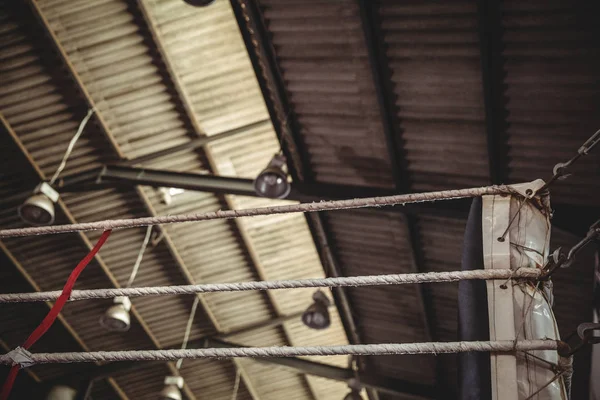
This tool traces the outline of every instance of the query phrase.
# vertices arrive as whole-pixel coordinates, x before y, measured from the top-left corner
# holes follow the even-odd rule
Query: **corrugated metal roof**
[[[408,233],[405,219],[402,214],[393,212],[367,211],[341,211],[327,214],[327,221],[332,235],[334,247],[340,255],[340,261],[344,275],[351,276],[367,274],[386,274],[414,272],[411,251],[408,247]],[[419,302],[417,286],[399,286],[395,287],[372,287],[354,288],[349,291],[352,301],[353,308],[358,317],[362,340],[367,343],[414,342],[425,340],[426,335],[422,315],[416,306]],[[434,358],[427,356],[374,357],[369,360],[379,373],[389,376],[401,376],[406,379],[427,383],[432,383],[434,379]]]
[[[74,0],[36,0],[37,5],[56,36],[80,82],[74,82],[28,7],[0,7],[0,110],[33,160],[27,160],[8,135],[1,137],[0,194],[3,199],[0,226],[20,226],[14,210],[22,199],[15,195],[32,189],[39,179],[29,162],[33,161],[46,176],[53,172],[86,110],[87,93],[97,110],[67,165],[65,175],[124,158],[133,158],[269,118],[229,1],[219,0],[207,8],[192,8],[180,0]],[[490,181],[478,32],[477,1],[434,3],[424,1],[396,2],[381,0],[373,4],[386,62],[400,126],[398,138],[402,179],[415,191],[485,185]],[[307,181],[392,189],[395,185],[389,155],[358,2],[351,0],[261,0],[259,6],[272,43],[277,65],[299,127],[300,151],[307,154]],[[597,24],[584,2],[507,1],[502,2],[503,52],[508,116],[509,180],[513,182],[549,176],[554,163],[567,160],[600,122],[593,111],[599,100]],[[265,218],[167,226],[162,240],[148,248],[135,286],[325,276],[305,219],[300,216],[282,215]],[[459,269],[465,220],[418,214],[409,220],[397,210],[341,211],[327,214],[325,224],[343,275]],[[440,340],[456,340],[457,284],[427,285],[430,320],[425,322],[419,289],[410,286],[351,289],[349,293],[361,339],[368,343],[425,340],[429,330]],[[64,311],[65,323],[54,328],[38,346],[49,350],[82,348],[101,349],[172,347],[180,343],[192,298],[134,299],[136,317],[131,331],[124,335],[103,333],[96,324],[108,302],[70,303]],[[340,399],[346,392],[345,384],[305,376],[293,370],[247,360],[235,361],[185,361],[183,371],[190,393],[202,398],[229,398],[238,365],[244,373],[238,398]],[[66,194],[57,222],[93,220],[277,204],[263,199],[185,192],[166,205],[157,189],[141,188]],[[197,150],[187,150],[143,164],[152,168],[253,178],[280,148],[273,129],[268,123]],[[279,316],[299,313],[310,303],[311,290],[207,294],[193,326],[192,340],[216,331],[228,332]],[[4,240],[3,244],[42,289],[60,289],[68,272],[99,234]],[[451,396],[456,388],[456,356],[436,357],[370,357],[366,372],[440,386]],[[143,237],[143,228],[114,233],[98,259],[81,276],[78,288],[106,287],[125,283]],[[243,345],[339,344],[348,342],[336,310],[331,328],[323,333],[306,329],[298,319],[230,337]],[[563,335],[588,318],[590,269],[583,261],[555,278],[556,312]],[[93,398],[116,398],[119,389],[131,399],[150,397],[161,389],[163,376],[173,371],[163,365],[146,365],[116,376],[117,388],[104,381],[94,386]],[[574,170],[575,176],[553,187],[553,202],[597,206],[599,157],[586,157]],[[8,310],[12,328],[1,336],[7,346],[17,345],[45,311],[44,305],[24,315],[16,305]],[[45,366],[34,369],[43,380],[69,371],[61,367]],[[552,246],[574,244],[574,238],[556,230]],[[347,368],[347,357],[315,359]],[[14,271],[7,271],[7,283],[20,280]]]
[[[155,62],[156,50],[147,47],[144,31],[138,27],[141,15],[136,8],[119,1],[105,2],[97,20],[90,15],[98,9],[95,4],[44,1],[37,3],[95,105],[98,114],[126,158],[133,158],[188,141],[194,135],[173,98],[173,89],[165,78],[165,72]],[[200,226],[174,226],[167,229],[168,236],[146,253],[135,285],[157,285],[180,284],[188,281],[175,264],[179,264],[197,281],[249,280],[258,278],[254,265],[259,259],[262,267],[260,276],[295,277],[301,266],[303,276],[324,275],[303,218],[288,218],[284,225],[288,229],[274,234],[250,224],[246,227],[219,221]],[[208,194],[186,193],[176,196],[172,206],[164,206],[154,188],[142,192],[109,190],[87,194],[64,195],[69,211],[80,221],[148,215],[148,207],[154,212],[211,211],[233,205],[245,205],[244,199],[232,199],[227,204],[222,197]],[[204,96],[194,97],[194,105],[204,126],[212,127],[209,133],[215,133],[267,117],[257,84],[254,80],[218,81],[213,65],[207,65],[194,76],[182,69],[186,85],[193,87],[207,78],[212,86],[212,103]],[[163,45],[176,56],[188,34],[195,34],[185,22],[191,16],[208,28],[231,31],[230,50],[221,55],[220,61],[227,63],[231,54],[239,59],[240,69],[252,73],[235,21],[227,3],[221,2],[213,8],[216,19],[209,24],[203,13],[190,13],[186,4],[162,2],[147,6],[175,12],[159,14],[172,22],[164,26],[167,35],[178,29]],[[63,107],[65,118],[51,118],[47,134],[32,126],[31,141],[20,121],[30,123],[33,111],[37,115],[59,109],[65,95],[57,93],[28,114],[22,113],[26,106],[9,108],[7,118],[17,126],[16,130],[35,161],[39,159],[48,173],[53,171],[62,153],[60,144],[50,151],[42,142],[57,130],[56,123],[64,120],[64,143],[76,127],[73,114]],[[190,307],[191,298],[153,299],[134,299],[134,305],[160,347],[178,345]],[[247,324],[249,319],[268,320],[272,315],[271,305],[262,292],[206,295],[205,301],[220,330],[229,331]],[[114,233],[102,252],[102,259],[120,285],[126,281],[143,237],[142,229]],[[253,159],[245,158],[236,142],[231,152],[225,146],[219,164],[235,162],[234,175],[254,176],[266,163],[275,151],[276,139],[271,129],[254,138],[251,148],[256,148]],[[282,396],[272,385],[274,380],[285,381],[288,389],[293,381],[300,399],[306,397],[299,388],[306,384],[302,375],[284,370],[267,368],[271,377],[257,386],[254,371],[265,371],[265,367],[251,362],[243,364],[261,397]],[[93,133],[102,146],[81,140],[73,156],[80,160],[79,168],[88,168],[110,160],[116,153],[110,149],[99,130]],[[162,167],[198,172],[210,171],[202,152],[189,152],[155,162]],[[295,336],[331,344],[346,341],[339,318],[334,316],[334,328],[326,334],[306,334],[307,329],[294,322],[286,324],[287,337]],[[284,314],[302,311],[310,302],[310,294],[290,296],[282,292],[271,298],[279,312]],[[124,374],[120,378],[121,388],[132,397],[156,391],[156,387],[140,387],[145,379],[153,380],[164,371],[150,369],[133,382]],[[97,318],[78,328],[87,340],[98,340],[99,346],[114,347],[120,344],[97,328]],[[271,248],[297,245],[306,255],[297,259],[295,264],[272,253]],[[327,381],[310,381],[311,391],[321,398],[339,390],[338,385]],[[288,340],[280,328],[271,328],[261,336],[261,344],[287,344]],[[231,371],[219,378],[216,370],[199,380],[186,377],[187,385],[200,387],[208,383],[231,380]],[[191,339],[212,331],[207,315],[199,315]],[[242,244],[239,229],[246,229],[256,255],[252,258]],[[230,111],[239,108],[248,103],[247,123]],[[240,103],[230,97],[231,91],[245,91],[247,98]],[[121,345],[128,348],[152,347],[152,343],[129,342]],[[203,47],[218,62],[212,49],[224,47],[221,42]],[[64,274],[56,270],[56,286],[64,279]],[[81,160],[86,150],[89,155],[84,165]],[[107,14],[111,19],[111,24],[103,24]],[[252,108],[262,106],[262,112],[256,113]],[[99,234],[89,234],[90,239],[95,241]],[[96,147],[102,147],[96,156],[92,155]],[[125,335],[135,341],[135,332]],[[343,358],[333,363],[346,365]],[[99,304],[99,316],[106,305]],[[139,51],[141,45],[146,46],[146,52]],[[54,251],[52,241],[46,246]]]
[[[382,0],[380,10],[384,40],[392,76],[401,130],[402,149],[406,155],[407,168],[413,191],[437,190],[488,184],[489,180],[485,127],[485,119],[480,65],[476,1],[456,1],[449,3],[416,2],[400,3]]]
[[[300,134],[310,156],[310,168],[316,181],[361,186],[393,187],[390,164],[373,81],[359,16],[358,4],[353,1],[293,1],[261,0],[265,18],[294,111],[301,126]]]
[[[595,111],[600,105],[600,84],[597,73],[600,63],[600,45],[596,39],[599,33],[591,8],[583,2],[556,1],[551,4],[541,1],[506,1],[503,15],[505,50],[504,49],[509,117],[510,170],[512,181],[529,179],[533,176],[547,176],[557,162],[564,162],[571,158],[575,150],[600,126],[600,118]],[[597,174],[600,169],[600,157],[588,157],[579,161],[573,168],[574,175],[566,181],[557,183],[553,192],[553,201],[576,204],[597,205],[596,197],[589,194],[600,190]]]

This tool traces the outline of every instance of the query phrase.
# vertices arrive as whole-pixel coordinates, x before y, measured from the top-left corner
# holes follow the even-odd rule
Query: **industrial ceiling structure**
[[[600,33],[589,1],[473,0],[447,2],[374,0],[216,0],[204,7],[191,6],[192,0],[1,0],[0,9],[0,227],[23,227],[16,210],[38,184],[54,174],[76,129],[91,108],[93,114],[55,187],[60,192],[55,224],[256,207],[296,201],[313,201],[513,183],[551,177],[553,164],[568,160],[600,124]],[[144,286],[414,272],[460,270],[463,233],[470,202],[461,201],[304,215],[294,214],[155,227],[133,286]],[[457,284],[338,289],[329,291],[331,327],[315,331],[302,324],[301,314],[312,302],[313,289],[201,294],[188,347],[318,345],[457,340]],[[422,356],[350,357],[343,356],[254,360],[188,360],[181,367],[186,399],[230,399],[239,372],[238,399],[341,400],[348,392],[348,381],[358,376],[369,400],[456,398],[456,356]],[[133,299],[129,332],[106,332],[98,323],[111,301],[71,302],[33,351],[76,351],[180,348],[194,296]],[[77,388],[80,399],[146,399],[158,396],[165,376],[176,374],[175,363],[122,363],[78,367],[66,365],[35,366],[18,376],[14,398],[34,398],[58,383]],[[58,290],[101,233],[92,232],[1,240],[0,245],[0,291],[7,292]],[[584,157],[568,179],[553,185],[551,198],[555,209],[552,248],[574,244],[600,216],[600,156]],[[125,286],[144,238],[145,228],[116,231],[78,280],[77,289]],[[589,253],[555,277],[555,310],[562,336],[591,319],[592,257]],[[49,303],[0,305],[0,344],[5,352],[21,344],[48,311]],[[288,199],[274,200],[256,196],[252,181],[281,148],[293,183]],[[575,360],[573,398],[585,398],[589,380],[589,353],[581,352]]]

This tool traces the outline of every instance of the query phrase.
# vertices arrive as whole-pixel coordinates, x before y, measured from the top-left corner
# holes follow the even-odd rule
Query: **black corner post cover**
[[[489,326],[486,281],[478,280],[463,280],[459,282],[458,301],[458,332],[460,341],[484,341],[489,340]],[[460,400],[482,400],[491,399],[491,370],[489,353],[484,352],[458,353],[458,383]],[[472,203],[465,232],[461,265],[462,270],[473,270],[483,268],[484,263],[483,256],[482,222],[482,198],[475,198]]]

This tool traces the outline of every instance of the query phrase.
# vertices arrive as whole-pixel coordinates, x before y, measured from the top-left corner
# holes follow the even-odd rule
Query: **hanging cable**
[[[194,318],[195,316],[199,301],[199,297],[195,296],[187,323],[181,348],[182,350],[186,349],[192,327]],[[177,361],[176,365],[176,369],[180,371],[183,361],[183,357]]]
[[[543,271],[537,268],[520,268],[516,270],[498,269],[399,274],[346,277],[302,279],[292,280],[265,281],[169,286],[75,290],[71,294],[69,301],[105,298],[113,298],[119,296],[135,297],[173,295],[186,295],[200,293],[264,290],[325,287],[350,287],[391,285],[448,282],[455,282],[461,280],[524,279],[537,280],[543,277]],[[61,292],[55,291],[47,292],[21,293],[0,294],[0,303],[52,301],[59,297]]]
[[[147,227],[145,238],[139,251],[133,268],[130,276],[127,282],[125,287],[128,288],[132,285],[136,277],[143,258],[144,253],[150,240],[151,235],[153,226],[151,225]]]
[[[364,198],[315,202],[237,210],[222,210],[211,212],[136,218],[132,219],[107,220],[94,222],[60,225],[21,228],[0,230],[0,238],[65,233],[98,230],[109,230],[131,228],[142,226],[225,219],[294,213],[304,213],[336,210],[379,207],[420,202],[426,202],[476,197],[487,195],[510,194],[515,192],[510,186],[501,185],[453,190]]]
[[[40,324],[31,334],[25,342],[22,347],[25,352],[43,336],[52,325],[69,298],[72,291],[73,287],[79,276],[104,244],[112,232],[109,230],[103,233],[96,244],[84,258],[79,263],[71,273],[67,280],[60,295],[46,316]],[[1,400],[7,400],[22,364],[10,362],[9,365],[13,365],[4,383],[0,397]]]
[[[80,124],[77,131],[71,140],[65,153],[59,166],[49,182],[50,185],[53,185],[58,178],[60,174],[64,169],[66,165],[67,160],[72,152],[76,143],[83,132],[85,127],[90,119],[94,112],[94,109],[89,109],[87,115],[83,119]]]
[[[241,376],[241,373],[239,368],[236,368],[236,375],[231,400],[236,400],[239,388]]]

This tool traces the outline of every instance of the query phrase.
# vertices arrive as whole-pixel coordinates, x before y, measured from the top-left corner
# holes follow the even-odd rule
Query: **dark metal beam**
[[[435,397],[435,389],[430,386],[412,382],[401,379],[384,377],[370,374],[365,372],[360,372],[359,378],[364,387],[375,389],[382,392],[400,396],[412,395],[424,399],[431,399]],[[300,358],[257,358],[255,361],[279,365],[295,369],[308,374],[334,380],[346,382],[354,377],[354,372],[350,369],[341,368]],[[211,339],[206,342],[206,346],[220,348],[245,347],[242,345],[215,339]]]
[[[502,50],[503,52],[502,30],[501,0],[477,0],[479,34],[480,56],[485,114],[490,181],[494,184],[508,183],[508,156],[507,135],[506,131],[508,127],[506,104],[506,99],[504,95],[504,76]]]
[[[118,163],[122,166],[132,166],[148,162],[156,159],[174,154],[186,150],[193,150],[204,146],[212,142],[221,140],[232,137],[238,134],[246,132],[251,129],[263,127],[267,127],[271,124],[269,120],[262,120],[257,122],[253,123],[237,128],[210,136],[200,136],[180,145],[169,148],[132,159]]]
[[[283,151],[288,161],[288,169],[296,185],[314,181],[314,177],[310,168],[309,156],[300,134],[301,128],[287,93],[283,76],[279,68],[278,62],[258,0],[231,0],[232,7],[236,18],[271,118],[273,122]],[[320,215],[306,215],[306,220],[321,261],[328,276],[335,276],[340,275],[340,268],[327,243],[327,235],[324,222]],[[360,343],[348,298],[343,288],[335,288],[333,294],[335,303],[339,310],[342,323],[349,340],[353,343]],[[295,186],[291,198],[295,196],[303,197],[304,193]],[[377,400],[378,396],[374,390],[368,390],[369,398],[373,400]],[[301,198],[296,198],[302,201],[307,201]]]
[[[124,372],[140,368],[146,364],[134,361],[128,361],[124,362],[112,362],[101,365],[86,366],[75,374],[65,375],[55,378],[48,382],[44,382],[46,386],[51,386],[57,384],[65,384],[77,387],[83,382],[108,378]],[[252,332],[267,328],[279,326],[289,321],[300,318],[303,313],[292,314],[252,324],[227,332],[217,333],[196,339],[188,343],[188,348],[199,348],[203,347],[206,340],[213,339],[217,340]],[[159,361],[155,363],[163,363]]]
[[[380,20],[377,9],[379,2],[371,0],[357,0],[359,7],[362,25],[374,87],[376,91],[383,133],[386,140],[388,156],[396,189],[402,193],[409,192],[410,186],[407,173],[406,156],[403,152],[400,143],[402,132],[396,106],[396,96],[389,66],[389,61],[385,52]]]
[[[312,181],[312,174],[308,167],[309,157],[300,135],[300,124],[288,98],[283,79],[264,19],[258,5],[258,0],[230,0],[231,5],[243,39],[268,111],[283,152],[287,158],[289,171],[295,181]]]
[[[138,184],[156,187],[172,187],[200,191],[249,196],[255,196],[252,179],[186,173],[112,165],[102,167],[63,177],[59,182],[57,188],[62,193],[85,190],[86,191],[102,189],[109,187],[129,187]],[[370,197],[390,196],[399,193],[394,190],[327,184],[294,182],[288,199],[306,202],[315,201]],[[600,218],[600,208],[589,206],[577,206],[557,203],[553,203],[554,215],[552,222],[555,227],[579,237],[586,235],[590,224]],[[383,209],[399,211],[409,216],[430,215],[466,220],[469,210],[471,199],[457,199],[425,203],[416,203],[392,207],[386,207]],[[1,205],[12,205],[28,196],[30,192],[26,192],[0,200]],[[317,232],[313,232],[316,243],[321,252],[326,255],[330,248],[324,245]]]
[[[401,193],[410,193],[410,185],[406,154],[400,144],[402,134],[394,90],[389,61],[385,52],[381,19],[378,13],[379,2],[368,0],[357,0],[360,10],[362,26],[369,58],[369,63],[377,96],[384,136],[386,137],[387,148],[396,190]],[[420,300],[420,305],[423,321],[423,330],[428,340],[437,341],[437,335],[434,328],[435,317],[432,301],[432,297],[428,285],[417,285],[415,288],[417,296]],[[416,217],[406,214],[407,235],[411,252],[411,259],[413,272],[425,272],[423,266],[424,261]],[[442,373],[439,369],[440,363],[436,361],[438,368],[438,382]]]

